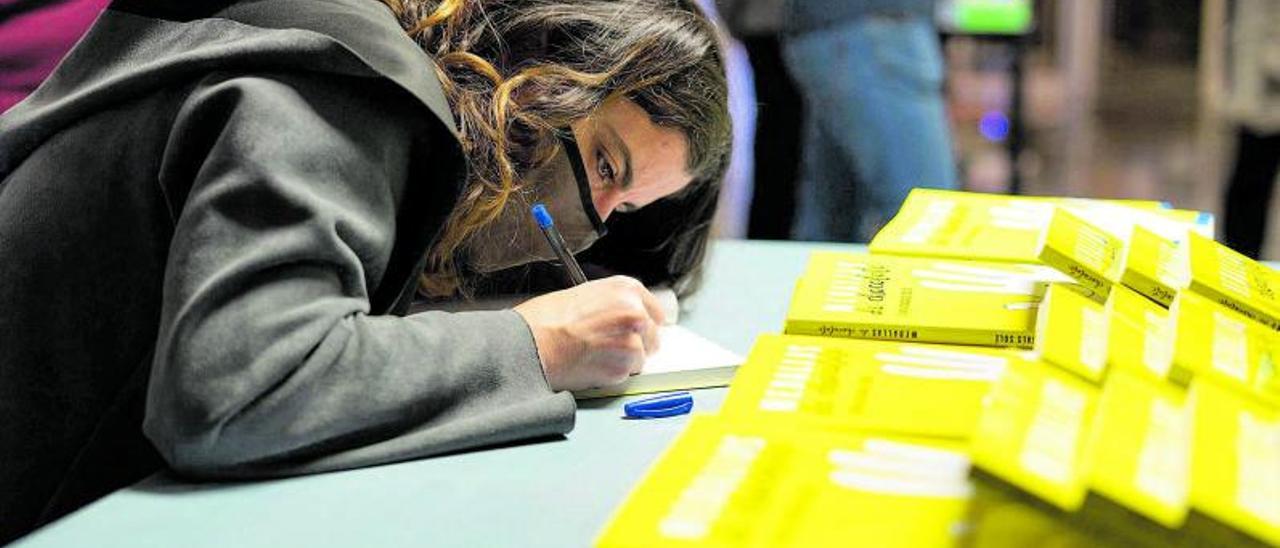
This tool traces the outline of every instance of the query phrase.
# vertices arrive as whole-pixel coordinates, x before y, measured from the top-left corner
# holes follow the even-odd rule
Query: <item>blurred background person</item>
[[[1224,203],[1224,241],[1238,251],[1254,258],[1259,258],[1266,233],[1267,219],[1280,160],[1280,0],[1236,0],[1231,29],[1229,94],[1226,112],[1228,117],[1237,124],[1235,160],[1227,184]]]
[[[891,217],[912,187],[955,188],[956,175],[942,93],[944,69],[938,34],[934,25],[934,0],[791,0],[782,43],[784,57],[806,105],[798,204],[792,235],[798,239],[866,242]]]
[[[782,57],[780,39],[787,0],[718,0],[721,17],[731,34],[743,45],[749,57],[757,106],[754,119],[755,128],[752,147],[754,162],[746,237],[753,239],[790,239],[795,210],[796,186],[800,158],[803,111],[801,98]],[[743,125],[740,117],[735,116],[735,127]],[[734,143],[750,141],[738,139]]]
[[[714,23],[721,43],[729,92],[729,105],[733,126],[733,150],[729,166],[721,186],[717,212],[713,222],[713,233],[722,238],[746,238],[755,162],[753,151],[757,104],[752,68],[747,50],[730,32],[720,13],[716,0],[695,0]]]

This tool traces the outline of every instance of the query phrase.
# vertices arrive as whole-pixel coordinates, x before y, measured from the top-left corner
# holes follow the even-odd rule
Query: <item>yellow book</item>
[[[730,418],[844,432],[875,430],[907,435],[965,438],[971,435],[991,386],[1007,368],[1026,363],[1014,352],[970,346],[931,345],[869,340],[852,340],[786,335],[762,335],[757,339],[744,365],[739,369],[720,412]]]
[[[1109,367],[1147,375],[1154,380],[1163,381],[1168,380],[1184,385],[1189,381],[1190,371],[1173,370],[1174,337],[1168,309],[1124,286],[1115,286],[1110,294],[1106,306],[1109,325],[1107,360]]]
[[[1153,233],[1164,239],[1176,242],[1183,242],[1190,232],[1213,238],[1215,225],[1214,216],[1208,212],[1172,208],[1167,203],[1157,202],[1158,206],[1150,206],[1154,202],[1138,200],[1075,199],[1061,199],[1057,205],[1113,236],[1128,242],[1133,229],[1140,227]]]
[[[1084,447],[1097,400],[1097,389],[1076,376],[1046,364],[1036,363],[1030,367],[1009,369],[993,389],[972,440],[970,450],[974,466],[1062,510],[1073,511],[1081,507],[1085,498],[1085,480],[1083,462]]]
[[[695,416],[680,437],[669,447],[617,510],[595,543],[600,548],[834,546],[857,545],[894,547],[947,546],[956,543],[972,492],[967,458],[953,445],[868,435],[838,436],[803,431],[764,428],[713,416]]]
[[[834,252],[814,252],[797,286],[786,318],[784,331],[789,334],[977,345],[1029,347],[1033,345],[1035,309],[1043,294],[1046,282],[1067,280],[1061,274],[1042,266],[945,260]]]
[[[1275,409],[1236,394],[1212,382],[1196,379],[1192,384],[1190,396],[1194,410],[1193,449],[1190,500],[1193,508],[1215,519],[1274,545],[1280,542],[1280,418]]]
[[[1103,305],[1096,302],[1064,284],[1051,284],[1040,305],[1036,322],[1035,351],[1044,361],[1076,374],[1094,383],[1100,382],[1106,370],[1108,343],[1108,316]]]
[[[1135,226],[1131,234],[1125,256],[1121,280],[1124,285],[1167,307],[1171,304],[1178,290],[1188,284],[1187,252],[1188,246],[1178,244],[1140,226]]]
[[[1051,197],[1014,196],[930,189],[915,189],[909,195],[894,218],[875,236],[869,246],[872,253],[991,261],[1038,263],[1038,242],[1054,210],[1064,208],[1118,238],[1127,239],[1132,226],[1143,226],[1167,239],[1180,241],[1189,230],[1212,237],[1213,217],[1207,213],[1170,209],[1161,202],[1134,200],[1105,200]]]
[[[1280,273],[1237,252],[1222,244],[1205,237],[1194,235],[1188,239],[1190,270],[1189,289],[1276,330],[1280,329]]]
[[[1264,326],[1195,293],[1181,292],[1171,309],[1175,327],[1175,348],[1173,362],[1176,368],[1187,370],[1197,377],[1202,376],[1271,405],[1280,405],[1280,378],[1276,369],[1280,359],[1280,335]]]
[[[913,189],[892,220],[879,231],[869,244],[870,252],[912,256],[925,256],[1009,262],[1036,262],[1036,242],[1043,227],[1043,221],[1053,209],[1053,203],[1045,199],[929,189]]]
[[[1042,234],[1038,252],[1038,259],[1045,264],[1056,268],[1076,281],[1091,292],[1096,301],[1104,302],[1112,285],[1119,282],[1123,265],[1124,241],[1089,223],[1078,216],[1064,209],[1057,209],[1053,213],[1048,225]]]
[[[1168,528],[1179,528],[1187,516],[1190,469],[1191,417],[1184,391],[1167,383],[1150,380],[1124,370],[1109,373],[1101,394],[1086,450],[1086,478],[1090,489]]]

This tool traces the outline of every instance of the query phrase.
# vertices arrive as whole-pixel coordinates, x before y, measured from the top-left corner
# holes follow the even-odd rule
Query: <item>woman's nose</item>
[[[593,204],[601,220],[607,220],[608,217],[625,199],[624,193],[616,189],[607,189],[599,190],[593,189],[592,194]]]

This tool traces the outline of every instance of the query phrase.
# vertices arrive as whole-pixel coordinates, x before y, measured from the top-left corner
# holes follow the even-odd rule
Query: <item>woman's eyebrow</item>
[[[633,174],[631,166],[630,150],[610,123],[602,124],[605,133],[613,146],[619,150],[622,160],[621,172],[619,176],[621,188],[625,190],[631,188],[633,181]]]

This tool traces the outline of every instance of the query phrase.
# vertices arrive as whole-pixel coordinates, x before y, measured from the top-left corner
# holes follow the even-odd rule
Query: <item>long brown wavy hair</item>
[[[508,198],[521,187],[521,175],[549,161],[556,151],[558,135],[614,97],[628,97],[644,109],[656,125],[680,129],[689,139],[688,170],[695,180],[673,200],[687,202],[692,216],[669,226],[662,242],[670,271],[679,279],[697,272],[707,245],[711,213],[728,160],[731,136],[724,65],[714,27],[690,0],[382,0],[396,15],[405,31],[435,60],[435,68],[460,129],[463,151],[468,160],[468,178],[461,197],[429,252],[428,265],[420,284],[425,294],[437,296],[458,292],[461,282],[456,256],[478,229],[495,220],[507,205]]]

